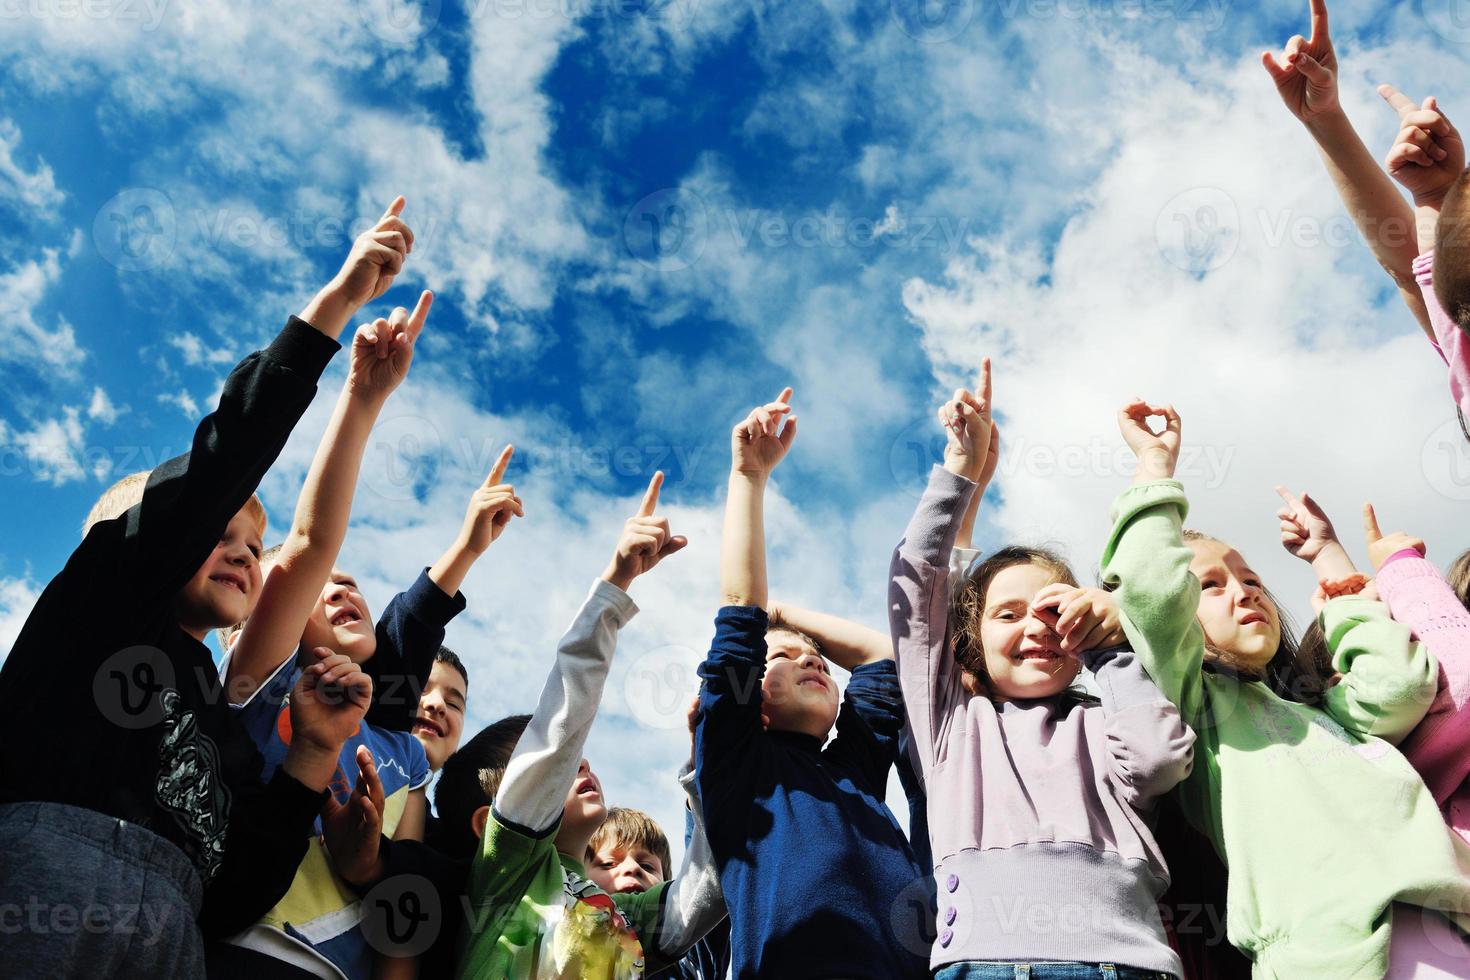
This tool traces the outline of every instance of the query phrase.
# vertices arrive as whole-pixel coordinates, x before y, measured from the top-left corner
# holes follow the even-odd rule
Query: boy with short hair
[[[217,409],[199,424],[190,453],[164,463],[119,493],[142,492],[120,515],[98,520],[41,595],[0,671],[0,867],[0,901],[23,897],[58,908],[141,908],[163,930],[145,943],[125,929],[25,930],[0,934],[0,953],[11,975],[193,976],[204,970],[203,938],[237,932],[271,906],[288,887],[345,738],[359,725],[372,683],[346,656],[316,656],[295,687],[291,720],[298,737],[268,783],[261,781],[262,760],[222,703],[210,652],[201,641],[212,630],[248,616],[260,590],[258,561],[265,518],[253,492],[308,405],[343,327],[362,304],[383,294],[400,270],[407,250],[400,197],[374,228],[357,239],[341,271],[267,347],[242,361],[225,382]],[[36,732],[47,733],[44,765],[35,756]]]
[[[258,609],[246,622],[222,669],[232,698],[239,697],[265,669],[264,681],[234,708],[264,756],[268,772],[288,750],[294,736],[289,723],[290,693],[308,650],[326,648],[355,662],[374,653],[374,639],[352,581],[333,567],[348,526],[359,469],[369,435],[386,400],[406,377],[433,298],[425,291],[412,315],[400,306],[391,317],[360,329],[353,345],[351,370],[300,494],[293,525],[267,579]],[[337,874],[322,839],[339,823],[348,822],[353,787],[347,773],[359,771],[362,753],[370,753],[386,801],[379,817],[386,833],[406,839],[422,839],[426,810],[423,789],[431,775],[423,744],[404,727],[393,729],[374,725],[369,717],[343,745],[321,834],[314,834],[289,891],[255,926],[228,940],[231,945],[258,952],[317,976],[369,979],[377,959],[361,928],[359,896]],[[212,965],[223,965],[231,956],[223,949],[212,954]],[[482,523],[492,524],[500,511],[479,513]]]
[[[870,662],[840,664],[853,673],[841,702],[824,658],[809,641],[788,630],[768,630],[763,495],[770,473],[791,447],[796,429],[788,387],[777,400],[756,409],[732,431],[732,459],[721,560],[722,593],[727,604],[717,615],[715,640],[700,672],[703,682],[696,738],[696,781],[730,919],[735,978],[886,980],[928,977],[926,947],[895,933],[897,905],[905,893],[923,894],[926,875],[885,802],[887,775],[896,758],[905,715],[891,652]],[[823,747],[835,721],[837,737]]]

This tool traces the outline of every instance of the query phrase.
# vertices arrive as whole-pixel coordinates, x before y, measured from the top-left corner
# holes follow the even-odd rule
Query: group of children
[[[525,508],[506,478],[510,446],[472,495],[459,536],[374,620],[352,575],[337,566],[368,433],[410,367],[433,295],[356,330],[347,377],[280,546],[264,549],[265,513],[254,492],[309,403],[346,323],[398,277],[415,241],[399,198],[354,245],[341,270],[268,346],[237,365],[185,455],[113,485],[88,515],[82,542],[41,595],[0,671],[0,906],[29,910],[20,929],[0,923],[6,976],[408,977],[803,980],[1463,977],[1470,963],[1470,551],[1442,576],[1418,540],[1365,521],[1373,577],[1360,573],[1311,495],[1279,488],[1282,546],[1312,566],[1316,620],[1299,642],[1275,598],[1229,543],[1186,527],[1187,496],[1175,477],[1183,426],[1173,407],[1131,399],[1116,420],[1138,466],[1114,504],[1098,587],[1085,586],[1060,554],[1018,543],[980,557],[970,539],[1001,449],[989,365],[937,411],[947,446],[889,564],[889,634],[769,598],[763,491],[797,436],[789,387],[734,427],[714,635],[690,716],[684,859],[674,870],[666,832],[641,811],[608,806],[585,752],[621,629],[638,612],[628,590],[687,544],[657,512],[663,477],[657,473],[556,650],[539,703],[463,739],[469,669],[443,642],[468,570]],[[1415,244],[1368,236],[1450,370],[1452,397],[1470,408],[1470,193],[1462,141],[1432,98],[1419,105],[1384,87],[1403,127],[1380,171],[1340,110],[1324,2],[1312,0],[1313,35],[1264,60],[1288,106],[1314,136],[1349,209],[1367,230],[1407,221]],[[893,769],[909,802],[907,834],[884,800]],[[1205,907],[1229,943],[1189,923]],[[22,747],[40,735],[49,747],[44,766]],[[214,629],[226,653],[218,667],[203,640]]]

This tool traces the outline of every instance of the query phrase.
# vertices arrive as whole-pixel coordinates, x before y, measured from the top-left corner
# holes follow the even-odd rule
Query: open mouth
[[[596,783],[592,778],[588,777],[580,781],[576,786],[576,795],[580,798],[588,798],[595,797],[601,799],[601,794]]]
[[[210,576],[210,580],[235,589],[242,594],[246,592],[245,584],[245,580],[240,576],[227,573]]]
[[[442,738],[445,734],[441,726],[429,718],[421,716],[415,719],[412,728],[413,734],[431,734],[435,737]]]
[[[1249,612],[1238,620],[1239,625],[1243,626],[1257,624],[1263,624],[1268,621],[1267,617],[1262,613],[1258,612]]]
[[[1043,663],[1052,663],[1063,658],[1060,653],[1047,650],[1031,650],[1019,652],[1013,659],[1018,663],[1034,662]]]
[[[334,627],[339,627],[362,621],[362,616],[355,610],[348,608],[340,612],[330,620],[330,625]]]

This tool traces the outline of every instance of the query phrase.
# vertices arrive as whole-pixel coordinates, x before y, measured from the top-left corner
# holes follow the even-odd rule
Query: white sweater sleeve
[[[560,822],[567,793],[579,768],[588,734],[596,716],[620,630],[638,611],[628,594],[599,578],[557,647],[556,657],[536,709],[511,758],[493,806],[500,819],[536,836],[543,836]]]
[[[704,816],[692,765],[686,763],[680,771],[679,782],[689,796],[689,805],[693,820],[693,831],[678,872],[671,882],[664,897],[658,946],[661,955],[671,961],[679,959],[728,914],[720,886],[718,870],[706,834]]]

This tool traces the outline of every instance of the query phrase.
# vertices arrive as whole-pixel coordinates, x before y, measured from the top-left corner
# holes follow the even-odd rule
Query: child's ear
[[[238,641],[243,632],[243,629],[238,629],[228,635],[225,645],[225,653],[231,652]]]
[[[477,839],[483,839],[485,831],[490,815],[491,808],[488,804],[477,809],[473,814],[471,820],[473,830]]]

